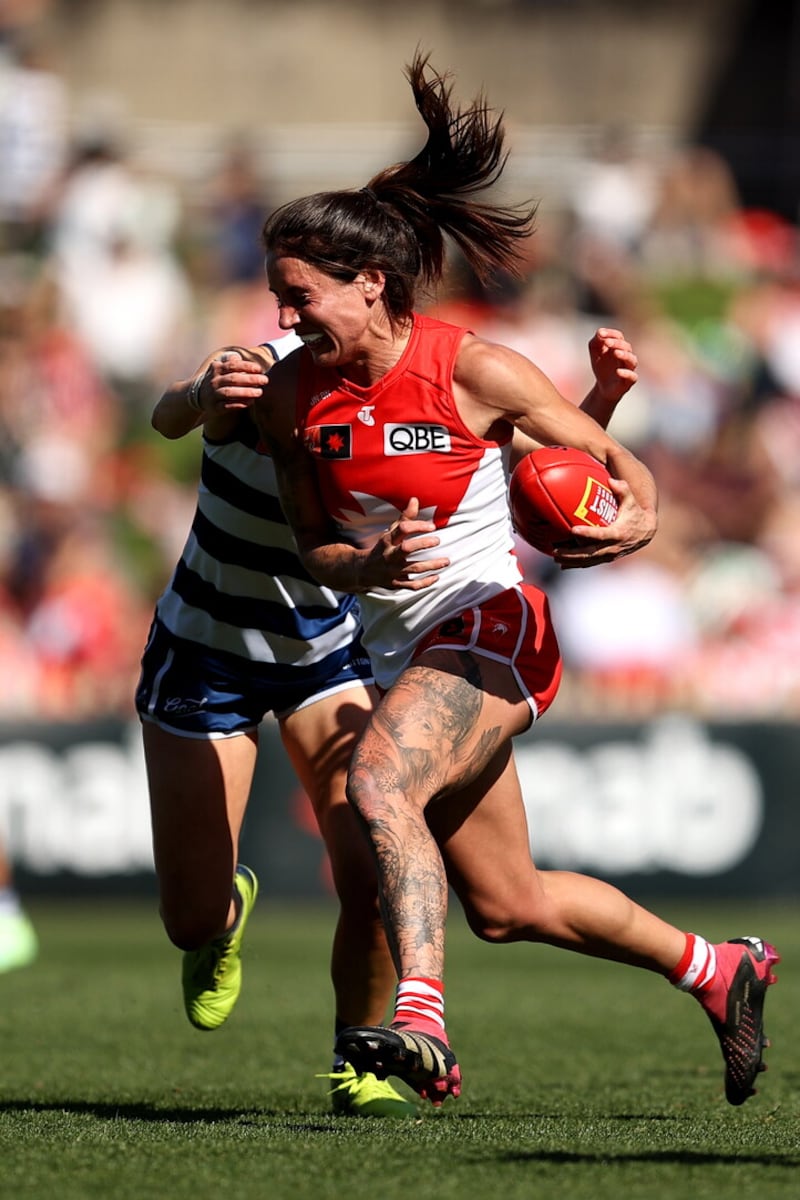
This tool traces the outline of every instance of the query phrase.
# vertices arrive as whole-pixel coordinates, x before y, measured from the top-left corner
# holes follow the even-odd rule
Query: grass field
[[[451,916],[448,964],[448,1027],[466,1079],[463,1096],[437,1113],[428,1106],[417,1121],[385,1122],[332,1118],[320,1073],[329,1068],[331,1007],[327,968],[332,909],[274,906],[260,901],[247,934],[243,998],[227,1026],[211,1035],[189,1028],[179,1003],[179,955],[167,944],[151,905],[48,901],[30,905],[43,942],[40,960],[28,969],[0,976],[0,1197],[56,1200],[169,1198],[173,1200],[365,1200],[502,1198],[739,1200],[800,1197],[800,1057],[794,1032],[800,1007],[800,923],[791,907],[708,908],[701,915],[661,906],[665,916],[716,939],[754,932],[775,940],[783,957],[768,1003],[769,1071],[758,1096],[736,1110],[723,1100],[719,1049],[699,1005],[652,975],[535,946],[489,947],[467,933],[457,908]]]

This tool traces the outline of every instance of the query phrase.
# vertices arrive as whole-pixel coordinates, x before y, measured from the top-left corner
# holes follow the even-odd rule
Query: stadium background
[[[600,323],[622,326],[640,354],[640,383],[615,417],[614,431],[653,467],[662,491],[662,529],[651,549],[612,568],[562,578],[521,546],[526,568],[552,595],[567,660],[566,682],[552,716],[518,746],[538,860],[600,873],[639,894],[798,896],[798,852],[793,820],[800,706],[800,285],[798,249],[800,162],[799,5],[749,0],[462,0],[406,4],[394,11],[364,3],[173,0],[15,0],[0,7],[0,628],[0,828],[10,844],[22,893],[152,890],[146,791],[131,697],[152,604],[174,563],[191,520],[199,443],[160,443],[148,428],[149,411],[167,380],[188,374],[211,345],[271,337],[276,323],[257,252],[257,229],[271,205],[319,187],[361,185],[375,168],[416,148],[420,136],[401,69],[420,43],[466,99],[482,87],[507,116],[511,156],[504,187],[540,201],[527,278],[481,290],[456,261],[436,310],[529,353],[571,397],[587,385],[586,341]],[[268,721],[243,851],[273,896],[318,895],[328,887],[321,844]]]

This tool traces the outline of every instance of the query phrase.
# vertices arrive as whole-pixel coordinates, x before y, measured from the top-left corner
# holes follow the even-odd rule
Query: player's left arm
[[[510,423],[540,445],[567,445],[586,451],[608,467],[619,508],[617,519],[606,527],[575,526],[573,532],[577,540],[574,546],[559,552],[556,560],[564,566],[581,567],[606,562],[639,549],[651,540],[657,528],[657,490],[649,469],[615,439],[591,415],[562,396],[546,375],[532,362],[511,349],[475,338],[464,339],[454,370],[454,392],[459,411],[469,427],[480,437],[495,437]]]
[[[590,362],[596,381],[581,403],[580,408],[606,429],[620,400],[639,379],[636,372],[638,361],[631,345],[620,330],[602,327],[597,330],[588,344]],[[511,463],[513,468],[528,453],[542,445],[515,426],[513,438]]]

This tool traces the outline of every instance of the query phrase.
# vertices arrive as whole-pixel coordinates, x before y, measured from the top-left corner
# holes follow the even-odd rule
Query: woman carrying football
[[[167,438],[179,438],[200,427],[203,434],[202,479],[192,529],[176,568],[157,604],[137,691],[149,785],[161,916],[172,940],[184,950],[182,978],[186,1015],[198,1029],[216,1030],[230,1017],[242,985],[241,947],[258,885],[253,871],[238,862],[239,834],[252,787],[258,745],[257,728],[266,711],[273,710],[286,751],[310,799],[330,860],[340,908],[329,962],[335,1000],[335,1029],[383,1018],[396,980],[378,909],[373,860],[345,795],[346,769],[357,739],[374,702],[369,663],[360,647],[358,613],[352,599],[313,584],[300,565],[276,499],[273,467],[249,415],[274,362],[303,344],[291,333],[268,346],[228,347],[208,356],[194,377],[170,384],[154,409],[153,426]],[[370,1072],[357,1073],[338,1056],[329,1072],[331,1104],[337,1114],[377,1117],[416,1115],[417,1106]],[[634,351],[619,330],[600,329],[588,345],[597,382],[583,403],[604,422],[636,379]]]
[[[281,501],[308,571],[326,586],[359,595],[367,650],[383,697],[355,748],[347,790],[368,834],[376,860],[384,917],[399,979],[392,1023],[344,1030],[336,1046],[357,1070],[401,1077],[436,1104],[460,1090],[460,1069],[445,1032],[443,986],[448,881],[478,936],[494,942],[532,940],[651,970],[698,997],[723,1047],[728,1101],[742,1104],[762,1067],[762,1008],[776,952],[757,938],[716,944],[671,926],[601,880],[564,871],[538,871],[533,863],[511,742],[551,706],[560,678],[560,655],[542,591],[523,583],[513,549],[507,498],[508,461],[515,428],[539,442],[584,448],[610,468],[619,516],[609,527],[577,527],[576,542],[556,555],[563,567],[585,567],[612,561],[647,544],[656,530],[656,490],[648,470],[521,355],[413,311],[418,284],[437,284],[443,273],[446,235],[456,243],[479,276],[516,267],[516,248],[532,231],[533,210],[498,206],[475,197],[499,177],[505,160],[502,127],[480,98],[465,111],[452,108],[447,78],[429,74],[427,59],[418,55],[408,71],[415,101],[428,130],[427,144],[413,160],[382,170],[361,190],[319,194],[290,203],[273,213],[263,229],[269,283],[279,305],[281,328],[297,332],[305,347],[275,367],[255,414],[277,465]]]

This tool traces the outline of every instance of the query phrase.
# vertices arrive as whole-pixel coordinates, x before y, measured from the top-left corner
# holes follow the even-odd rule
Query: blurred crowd
[[[743,208],[729,165],[708,148],[689,144],[648,159],[619,131],[606,131],[572,170],[568,188],[553,205],[546,182],[525,278],[481,288],[455,258],[447,288],[427,307],[528,355],[576,402],[590,386],[587,342],[601,324],[622,328],[639,355],[639,383],[620,405],[611,430],[649,464],[661,488],[661,530],[647,551],[590,572],[557,572],[550,560],[519,544],[525,571],[550,593],[568,669],[555,718],[616,719],[678,709],[713,718],[796,718],[800,712],[800,279],[798,226],[774,213]],[[118,134],[102,127],[76,129],[65,85],[30,43],[0,40],[0,491],[0,721],[133,715],[132,695],[153,603],[174,565],[191,522],[200,454],[199,440],[165,443],[150,430],[150,411],[168,380],[187,376],[214,345],[265,341],[277,332],[275,309],[264,280],[258,237],[271,197],[248,142],[230,143],[201,188],[143,171]]]

